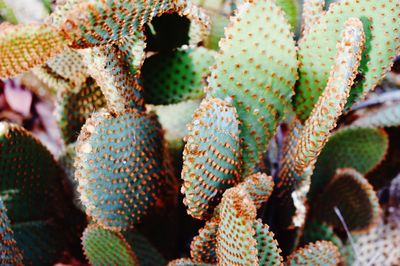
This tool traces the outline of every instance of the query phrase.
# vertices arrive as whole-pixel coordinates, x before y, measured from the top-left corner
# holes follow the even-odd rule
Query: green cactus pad
[[[320,222],[314,221],[310,219],[311,220],[308,220],[305,226],[302,237],[302,241],[303,243],[307,243],[314,242],[319,240],[323,240],[332,242],[334,244],[340,249],[343,247],[343,243],[341,239],[336,235],[332,227],[324,222]]]
[[[18,247],[14,238],[14,233],[10,226],[10,222],[7,215],[7,211],[5,207],[1,198],[0,199],[0,249],[1,253],[0,260],[1,265],[16,265],[20,266],[24,264],[22,264],[22,255],[20,250]]]
[[[142,76],[142,81],[144,89],[144,95],[146,103],[159,105],[162,104],[171,104],[192,99],[201,98],[204,94],[205,79],[209,72],[209,68],[214,62],[214,51],[201,47],[195,48],[183,47],[175,51],[160,53],[147,58],[141,70]]]
[[[106,105],[106,101],[100,89],[94,81],[93,79],[89,78],[77,91],[68,89],[59,91],[57,95],[58,100],[57,103],[56,114],[59,126],[64,140],[66,144],[75,142],[84,123],[93,113]]]
[[[394,104],[388,106],[377,109],[373,111],[367,112],[361,117],[355,121],[350,125],[353,127],[372,127],[376,128],[391,127],[400,127],[400,104]]]
[[[6,78],[18,75],[26,71],[35,66],[43,64],[51,57],[63,51],[66,47],[66,43],[64,39],[57,30],[51,27],[43,25],[13,25],[5,23],[0,25],[0,78]]]
[[[112,43],[116,43],[124,37],[131,35],[144,30],[144,26],[152,20],[152,18],[159,16],[164,13],[176,12],[181,15],[185,15],[192,19],[194,25],[191,27],[196,27],[204,29],[195,31],[198,34],[203,35],[207,34],[209,25],[206,17],[195,7],[190,2],[182,1],[163,0],[154,2],[147,0],[138,2],[134,1],[124,1],[112,0],[110,1],[103,0],[95,2],[85,1],[77,4],[65,14],[66,20],[62,26],[63,32],[66,37],[71,40],[71,47],[76,48],[84,48],[97,46]],[[202,37],[192,35],[192,39],[201,39]]]
[[[65,241],[66,237],[62,228],[50,221],[37,221],[33,222],[29,222],[19,223],[12,226],[16,242],[23,254],[23,264],[26,265],[40,266],[53,265],[58,261],[67,247]]]
[[[329,266],[335,266],[339,264],[340,258],[340,254],[337,247],[331,242],[327,241],[317,241],[317,242],[309,244],[302,248],[300,248],[293,252],[290,256],[286,258],[284,265],[291,266],[307,265],[308,266],[320,265]]]
[[[220,206],[220,221],[217,236],[217,247],[216,251],[219,265],[258,265],[257,248],[257,242],[254,238],[255,233],[254,222],[256,219],[256,209],[252,201],[248,195],[243,189],[235,188],[230,188],[224,194]]]
[[[210,220],[205,223],[204,227],[199,230],[199,234],[193,238],[190,247],[190,251],[191,257],[194,261],[199,263],[201,262],[213,264],[217,264],[216,246],[218,226],[219,222],[219,217],[213,216]]]
[[[296,49],[290,27],[286,21],[282,10],[275,5],[274,1],[260,0],[242,5],[238,10],[236,16],[232,17],[230,26],[226,28],[225,37],[220,43],[220,51],[216,57],[216,62],[211,68],[211,75],[209,79],[209,93],[222,99],[231,98],[239,116],[243,153],[244,168],[245,174],[251,173],[256,164],[262,160],[262,155],[282,118],[293,93],[293,87],[297,77],[297,68]]]
[[[169,266],[215,266],[216,264],[201,263],[193,261],[187,258],[180,258],[182,259],[177,259],[169,262],[168,265]]]
[[[273,265],[281,265],[283,260],[280,254],[281,250],[279,249],[278,242],[274,239],[274,235],[269,229],[268,225],[263,224],[260,220],[256,220],[253,225],[255,232],[254,238],[257,242],[258,260],[258,265],[266,265],[264,266]]]
[[[365,174],[374,169],[385,157],[389,145],[387,133],[383,130],[370,128],[347,128],[339,131],[331,136],[318,158],[312,178],[309,196],[311,198],[322,190],[339,168],[353,168],[362,174]]]
[[[129,231],[125,233],[124,232],[124,236],[127,241],[136,255],[138,262],[142,265],[151,266],[155,266],[166,265],[166,261],[156,248],[149,242],[149,240],[140,233],[136,231],[132,232],[133,231]]]
[[[195,111],[200,105],[200,100],[190,100],[175,104],[154,106],[148,109],[155,111],[163,128],[165,132],[164,138],[168,143],[170,148],[176,149],[180,149],[183,145],[183,139],[188,133],[187,126],[190,122]]]
[[[62,206],[63,195],[61,182],[62,178],[62,170],[57,164],[51,153],[32,135],[22,127],[4,122],[0,122],[0,194],[8,211],[8,216],[13,223],[33,220],[46,219],[54,216]]]
[[[364,177],[353,169],[340,169],[332,179],[330,183],[326,187],[318,198],[313,210],[313,214],[319,221],[325,221],[338,229],[343,229],[343,224],[334,210],[334,206],[338,208],[349,230],[353,232],[364,232],[376,224],[380,216],[380,212],[379,201],[373,188]]]
[[[311,28],[308,34],[300,41],[299,60],[301,62],[299,86],[296,89],[296,95],[294,99],[295,110],[299,116],[303,121],[309,116],[314,105],[323,91],[328,80],[330,71],[334,61],[337,43],[340,39],[340,33],[344,26],[345,21],[350,18],[356,17],[362,20],[366,34],[366,46],[359,70],[359,77],[351,92],[348,105],[362,98],[368,91],[372,90],[392,65],[392,61],[399,49],[399,37],[396,30],[399,24],[400,8],[400,3],[394,0],[390,0],[383,2],[379,0],[362,1],[356,0],[343,0],[331,7]]]
[[[155,204],[158,198],[160,188],[163,186],[162,153],[163,155],[162,137],[160,127],[155,116],[142,113],[134,109],[127,109],[122,112],[114,114],[103,111],[96,113],[86,121],[79,136],[76,150],[77,154],[75,162],[76,170],[75,174],[79,184],[80,197],[88,215],[105,228],[116,230],[126,229],[139,222],[151,206]]]
[[[75,87],[79,87],[85,82],[88,77],[88,71],[87,66],[84,62],[84,59],[81,53],[75,50],[71,49],[66,49],[64,52],[54,57],[47,61],[47,66],[55,73],[59,76],[68,81]]]
[[[263,173],[255,173],[245,178],[244,181],[236,186],[246,191],[257,209],[261,207],[264,202],[266,202],[272,193],[274,184],[272,177],[267,175]]]
[[[122,234],[117,232],[113,232],[95,225],[89,225],[83,233],[82,240],[82,244],[85,255],[91,265],[133,265],[140,265],[138,260],[130,245],[125,239]]]
[[[132,38],[128,39],[120,45],[112,45],[93,48],[86,53],[86,58],[91,76],[96,80],[106,98],[109,109],[115,112],[121,111],[127,108],[136,108],[140,110],[144,110],[143,89],[138,83],[137,76],[137,72],[143,60],[144,52],[143,54],[144,46],[143,36],[139,35]]]
[[[299,136],[294,135],[290,136],[299,140],[293,140],[292,147],[293,151],[288,152],[291,156],[284,157],[283,167],[280,175],[281,179],[277,187],[286,186],[294,181],[289,179],[291,173],[286,173],[285,169],[290,167],[289,171],[295,172],[293,175],[303,176],[303,180],[296,180],[295,189],[303,182],[309,182],[310,175],[303,175],[308,170],[310,173],[314,167],[317,158],[328,139],[332,130],[336,127],[336,123],[343,110],[350,91],[351,86],[356,76],[356,71],[360,63],[362,49],[364,42],[364,34],[361,21],[357,19],[350,19],[346,21],[341,40],[337,47],[337,52],[334,65],[330,74],[330,77],[324,92],[314,107],[311,114],[299,132]]]
[[[192,216],[198,219],[207,219],[211,217],[214,209],[220,201],[223,191],[239,182],[240,176],[239,128],[236,111],[232,105],[217,98],[206,98],[202,102],[199,108],[195,111],[192,122],[188,127],[189,133],[185,140],[187,141],[184,150],[184,160],[182,172],[182,177],[184,181],[181,190],[185,195],[184,203],[188,208],[188,213]]]

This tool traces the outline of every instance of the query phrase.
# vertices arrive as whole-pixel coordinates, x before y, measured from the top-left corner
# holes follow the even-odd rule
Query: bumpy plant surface
[[[400,187],[399,176],[400,88],[398,65],[392,66],[400,52],[400,2],[396,0],[345,0],[333,1],[313,0],[78,0],[36,1],[49,15],[41,21],[28,23],[20,22],[20,11],[11,1],[0,0],[0,77],[4,82],[22,80],[41,98],[52,103],[63,152],[57,157],[30,131],[28,123],[0,122],[0,265],[54,265],[58,263],[73,265],[244,265],[400,265]],[[3,82],[0,82],[0,102],[3,92]]]

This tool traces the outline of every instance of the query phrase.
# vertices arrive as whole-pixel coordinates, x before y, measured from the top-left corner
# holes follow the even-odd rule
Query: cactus
[[[329,72],[334,61],[335,46],[340,37],[340,32],[345,21],[350,18],[356,17],[362,20],[364,29],[366,36],[366,49],[364,50],[358,75],[357,81],[351,91],[349,99],[346,101],[350,104],[364,97],[368,91],[372,90],[384,75],[390,68],[393,60],[399,48],[399,38],[393,30],[393,25],[398,25],[399,6],[399,2],[390,0],[382,4],[380,0],[366,1],[343,0],[331,6],[327,12],[310,28],[309,32],[300,42],[299,46],[300,74],[299,85],[296,89],[296,93],[294,99],[294,103],[296,112],[302,120],[308,118],[314,105],[323,91],[329,77]],[[318,47],[315,46],[315,40],[318,40]],[[387,10],[391,10],[389,15]]]
[[[14,238],[14,232],[10,226],[10,222],[7,215],[7,211],[5,207],[1,198],[0,199],[0,246],[1,254],[0,261],[2,265],[22,265],[22,256],[21,252],[18,247]]]
[[[311,198],[327,184],[338,168],[353,168],[362,174],[366,174],[377,166],[385,157],[388,147],[388,137],[386,132],[380,129],[368,128],[348,128],[340,130],[333,135],[331,137],[322,151],[318,159],[312,179],[309,196]]]
[[[50,58],[66,49],[66,41],[55,28],[42,25],[18,25],[2,24],[0,27],[0,56],[2,59],[2,63],[0,69],[0,77],[5,78],[13,76],[28,70],[37,65],[43,64]]]
[[[16,24],[0,24],[0,78],[13,78],[22,73],[23,83],[34,92],[47,92],[32,98],[32,115],[24,117],[23,126],[0,121],[0,261],[6,265],[53,265],[57,264],[126,265],[171,265],[333,265],[346,262],[350,265],[398,263],[399,192],[395,180],[390,188],[373,187],[369,182],[386,181],[394,176],[396,136],[398,132],[398,100],[387,103],[390,88],[384,82],[371,99],[353,106],[378,84],[400,49],[398,31],[400,4],[394,0],[341,0],[324,9],[324,0],[303,0],[303,17],[297,17],[297,0],[193,0],[143,0],[61,0],[54,4],[46,1],[47,8],[54,11],[43,21],[25,25],[17,24],[0,0],[0,17]],[[60,140],[62,156],[57,160],[27,129],[38,132],[42,124],[53,132],[36,108],[43,99],[56,107],[55,114],[64,141]],[[1,119],[7,117],[13,100],[13,80],[4,80],[0,86]]]
[[[138,260],[130,245],[125,239],[121,233],[118,233],[107,230],[95,225],[92,225],[85,229],[82,239],[82,244],[84,249],[85,255],[89,261],[93,265],[105,265],[109,264],[116,265],[139,265]]]
[[[400,124],[400,105],[397,104],[393,104],[377,110],[373,111],[367,112],[361,117],[355,121],[350,125],[353,127],[370,127],[374,128],[393,127],[398,127]]]
[[[376,193],[366,179],[359,173],[352,169],[340,169],[321,193],[320,197],[316,199],[314,213],[318,220],[323,220],[337,228],[342,228],[342,224],[334,210],[336,206],[340,211],[348,227],[353,233],[365,231],[377,224],[380,216],[380,211],[378,199]]]
[[[20,248],[23,255],[23,261],[24,265],[53,265],[61,256],[66,247],[66,236],[60,227],[52,221],[33,221],[31,222],[19,223],[12,226],[17,244]]]
[[[318,242],[309,244],[304,247],[297,250],[286,259],[284,265],[338,265],[340,256],[339,252],[336,246],[330,242],[326,241],[316,241]]]
[[[236,16],[232,17],[231,24],[225,31],[225,38],[220,43],[220,51],[216,57],[216,62],[211,68],[211,73],[207,90],[208,94],[224,99],[228,97],[233,99],[233,105],[237,110],[239,116],[242,144],[242,151],[245,174],[252,172],[254,167],[260,162],[268,142],[273,135],[277,125],[282,119],[285,109],[293,93],[293,88],[296,77],[297,62],[295,54],[295,45],[292,38],[289,26],[286,21],[282,11],[273,1],[260,0],[245,4],[238,9]],[[242,40],[246,40],[247,45],[243,46]],[[269,47],[264,47],[261,43],[267,43]],[[246,31],[242,31],[242,27],[246,27]]]
[[[58,121],[65,143],[69,144],[75,142],[83,125],[93,112],[100,109],[106,105],[105,99],[101,91],[95,82],[89,77],[77,90],[65,89],[58,90],[57,97],[58,97],[56,114],[58,117]]]
[[[160,126],[153,115],[144,114],[134,109],[128,109],[114,115],[106,111],[95,113],[91,118],[87,120],[78,138],[75,163],[76,170],[75,175],[79,182],[80,197],[87,213],[98,223],[107,228],[115,230],[127,229],[142,219],[148,209],[156,203],[159,191],[163,187],[162,148]],[[133,197],[136,204],[132,204]]]
[[[214,209],[219,202],[223,192],[240,181],[240,165],[238,162],[240,157],[239,148],[239,130],[236,111],[230,104],[216,98],[206,98],[201,104],[199,108],[194,112],[192,124],[188,126],[189,133],[186,138],[187,142],[184,151],[184,161],[182,173],[182,177],[184,181],[182,191],[185,195],[184,203],[188,206],[188,213],[194,217],[200,219],[205,219],[210,218]]]
[[[4,122],[0,122],[0,159],[1,185],[0,189],[2,198],[7,209],[8,216],[13,223],[35,220],[46,219],[52,217],[61,211],[63,198],[61,181],[63,173],[52,155],[40,142],[27,131],[21,127]],[[42,204],[46,201],[46,205]]]
[[[222,200],[220,209],[221,222],[220,220],[217,236],[217,246],[216,251],[218,262],[224,265],[257,265],[258,260],[257,255],[257,242],[254,237],[255,231],[253,225],[256,218],[256,209],[249,196],[242,190],[235,188],[226,191]],[[236,241],[240,238],[240,242]]]

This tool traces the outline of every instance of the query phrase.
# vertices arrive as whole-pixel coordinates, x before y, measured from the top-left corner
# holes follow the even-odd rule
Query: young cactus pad
[[[162,152],[163,147],[161,141],[162,137],[159,124],[155,116],[146,114],[133,109],[127,109],[122,112],[114,114],[104,111],[95,114],[87,120],[79,136],[76,150],[77,154],[75,162],[76,171],[75,175],[79,182],[80,197],[88,215],[92,217],[97,223],[107,228],[115,230],[123,230],[133,226],[146,214],[148,209],[155,204],[160,189],[163,185]]]
[[[274,135],[276,127],[283,117],[285,110],[289,104],[297,74],[296,48],[290,28],[281,9],[273,1],[265,0],[247,2],[240,6],[235,16],[231,18],[231,22],[225,31],[225,37],[220,43],[220,51],[216,57],[216,62],[211,68],[211,75],[209,79],[209,93],[222,99],[231,98],[239,116],[243,152],[244,173],[251,173],[256,164],[259,163],[270,139]]]
[[[83,234],[82,240],[82,244],[85,255],[89,262],[93,265],[140,265],[136,256],[128,242],[125,239],[122,234],[117,232],[113,232],[95,225],[89,225],[85,230]]]
[[[240,179],[239,126],[235,109],[231,104],[217,98],[206,98],[202,102],[199,108],[194,113],[192,122],[188,127],[189,133],[186,137],[186,143],[184,151],[184,162],[182,172],[182,177],[184,181],[181,192],[185,194],[184,203],[188,208],[188,213],[194,217],[200,219],[208,219],[212,214],[214,209],[218,204],[224,191],[228,188],[238,183]]]
[[[359,18],[363,23],[366,36],[366,46],[359,69],[359,77],[351,92],[348,102],[350,104],[363,97],[366,93],[374,88],[387,71],[389,71],[396,53],[399,49],[399,37],[396,29],[398,29],[400,12],[400,3],[395,0],[388,0],[383,2],[380,0],[368,0],[364,1],[356,0],[344,0],[331,6],[327,13],[321,16],[319,20],[311,26],[307,35],[301,40],[299,45],[300,75],[299,84],[296,89],[296,94],[294,100],[295,109],[300,119],[304,121],[310,114],[313,107],[322,93],[327,83],[330,70],[335,58],[336,51],[335,47],[340,38],[340,33],[346,20],[353,17]]]

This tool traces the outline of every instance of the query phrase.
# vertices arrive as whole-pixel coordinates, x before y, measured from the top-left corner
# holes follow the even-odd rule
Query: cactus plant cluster
[[[20,78],[40,80],[40,87],[56,106],[54,112],[64,144],[64,154],[56,159],[37,138],[22,126],[4,121],[0,121],[0,261],[2,265],[51,265],[71,259],[81,265],[399,265],[400,258],[400,197],[396,140],[400,126],[400,100],[373,102],[386,93],[384,88],[373,91],[389,71],[400,50],[400,3],[396,0],[341,0],[328,4],[320,0],[252,0],[235,1],[215,0],[67,0],[43,3],[52,13],[43,21],[27,24],[19,23],[7,1],[0,0],[0,75],[2,79]]]

